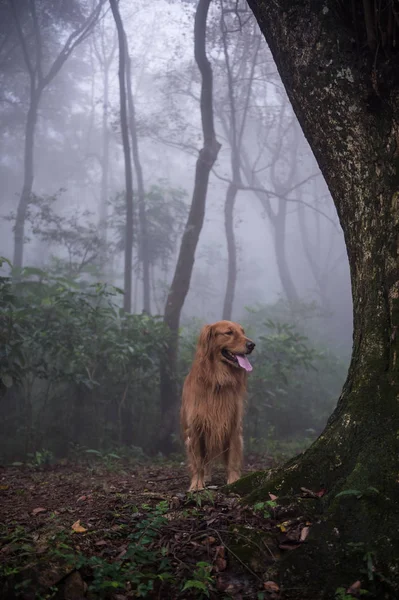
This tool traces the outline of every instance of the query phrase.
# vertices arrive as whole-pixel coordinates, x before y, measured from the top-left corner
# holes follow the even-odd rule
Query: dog
[[[252,371],[252,367],[247,357],[255,347],[255,343],[247,337],[241,325],[227,320],[223,320],[210,325],[205,325],[200,332],[196,352],[191,369],[184,382],[180,415],[182,434],[191,474],[191,484],[188,491],[205,489],[205,481],[209,479],[211,472],[211,463],[220,458],[224,461],[227,471],[227,483],[231,484],[240,478],[242,465],[243,446],[242,423],[248,372]]]

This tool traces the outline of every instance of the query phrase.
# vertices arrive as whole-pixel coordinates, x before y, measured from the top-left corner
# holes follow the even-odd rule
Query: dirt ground
[[[16,467],[0,468],[0,598],[79,600],[83,598],[111,598],[115,600],[138,597],[164,599],[185,598],[248,598],[278,600],[284,598],[284,589],[273,577],[273,565],[285,553],[295,551],[306,539],[311,523],[302,515],[290,515],[287,507],[279,506],[277,498],[270,496],[254,507],[246,507],[236,495],[222,493],[221,487],[224,483],[223,470],[215,473],[211,487],[202,493],[190,494],[186,492],[189,481],[186,469],[183,463],[105,464],[98,462],[91,464],[66,464],[40,468]],[[271,467],[270,461],[251,461],[247,464],[246,472]]]

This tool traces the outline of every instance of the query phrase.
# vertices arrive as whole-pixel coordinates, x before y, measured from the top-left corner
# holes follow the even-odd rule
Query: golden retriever
[[[205,481],[210,475],[211,462],[223,457],[227,470],[227,484],[232,483],[239,479],[241,472],[243,448],[242,429],[242,422],[247,379],[247,373],[253,369],[247,357],[253,350],[255,346],[254,342],[247,338],[240,324],[224,320],[203,327],[200,333],[195,356],[192,366],[183,386],[181,411],[181,428],[191,474],[190,491],[204,489]]]

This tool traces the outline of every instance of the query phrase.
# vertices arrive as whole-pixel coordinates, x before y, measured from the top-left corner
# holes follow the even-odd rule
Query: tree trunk
[[[143,268],[143,311],[151,315],[150,278],[150,266],[147,227],[147,221],[145,203],[145,194],[143,174],[139,151],[134,101],[131,77],[131,61],[128,50],[128,47],[126,43],[127,69],[127,89],[128,95],[129,127],[131,136],[133,161],[136,173],[137,181],[137,189],[138,211],[140,233],[139,237],[138,252],[138,256]]]
[[[132,262],[133,240],[133,184],[131,158],[128,131],[129,133],[128,123],[126,97],[126,53],[125,34],[117,0],[110,0],[111,9],[113,14],[118,34],[119,58],[119,67],[120,109],[121,128],[124,156],[125,169],[126,219],[125,242],[124,290],[124,310],[131,313],[132,297]]]
[[[396,55],[369,52],[361,42],[359,50],[354,49],[354,37],[349,16],[338,11],[337,3],[332,0],[316,3],[310,0],[269,2],[248,0],[268,42],[299,121],[311,146],[331,192],[345,236],[351,275],[354,317],[353,352],[347,380],[337,406],[323,433],[305,454],[292,460],[278,473],[250,477],[241,489],[251,493],[251,499],[267,497],[268,490],[282,494],[305,487],[318,491],[322,487],[328,490],[323,502],[323,514],[315,518],[306,546],[291,554],[282,571],[290,588],[306,585],[309,598],[332,598],[338,585],[350,585],[364,567],[364,554],[372,552],[376,575],[366,586],[376,586],[377,597],[396,597],[394,592],[382,596],[384,584],[399,589],[397,562],[399,544],[396,530],[399,513],[398,473],[399,469],[399,332],[398,228],[399,224],[399,179],[398,175],[399,97]],[[349,544],[356,544],[363,550],[360,554],[348,552]],[[338,492],[357,489],[359,498],[350,494],[337,497]],[[286,598],[295,597],[287,589]]]
[[[273,220],[274,243],[277,266],[283,290],[287,300],[292,305],[298,305],[299,301],[299,297],[289,269],[286,254],[286,225],[287,203],[283,201],[280,201],[278,206],[277,213]]]
[[[234,207],[238,189],[235,183],[231,182],[228,187],[226,195],[225,208],[225,227],[228,256],[228,272],[226,289],[225,294],[222,319],[226,320],[231,320],[234,300],[237,276],[237,254],[234,230]]]
[[[24,167],[23,186],[18,206],[14,231],[14,267],[22,268],[23,264],[24,234],[26,213],[31,196],[34,177],[34,141],[39,103],[44,89],[48,86],[60,70],[72,52],[87,36],[97,21],[105,0],[99,0],[98,4],[93,5],[92,10],[86,19],[72,31],[65,41],[60,52],[50,64],[46,75],[43,71],[42,33],[37,15],[36,0],[31,0],[29,6],[34,36],[34,52],[27,46],[27,37],[20,22],[20,15],[15,2],[9,0],[9,3],[19,42],[21,47],[23,58],[30,81],[30,101],[25,132]]]
[[[168,452],[172,447],[171,435],[176,425],[178,390],[177,373],[178,332],[181,312],[189,288],[195,257],[195,253],[204,220],[209,177],[212,168],[216,160],[220,147],[215,135],[213,116],[213,82],[211,66],[206,55],[206,24],[210,0],[199,0],[196,12],[194,32],[195,58],[202,77],[201,98],[201,114],[204,144],[199,154],[196,165],[195,181],[191,205],[185,229],[183,234],[174,276],[168,295],[165,308],[164,321],[170,332],[169,342],[165,358],[162,360],[160,373],[161,419],[162,427],[159,438],[158,449]]]
[[[15,223],[14,234],[14,249],[13,266],[20,269],[23,265],[24,236],[26,215],[31,196],[34,177],[34,141],[41,90],[32,89],[34,84],[31,85],[30,101],[25,130],[24,167],[23,187],[18,205]]]
[[[108,205],[109,195],[109,145],[110,140],[109,127],[109,65],[104,61],[103,69],[104,85],[103,110],[102,119],[102,142],[101,171],[101,187],[99,225],[102,240],[101,261],[100,268],[104,271],[104,263],[106,258],[107,236]]]

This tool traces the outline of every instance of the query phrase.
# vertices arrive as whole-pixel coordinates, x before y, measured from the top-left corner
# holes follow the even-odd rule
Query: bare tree
[[[181,311],[189,288],[195,257],[195,253],[204,220],[207,192],[210,173],[216,160],[220,147],[215,134],[213,112],[213,78],[211,66],[206,54],[206,27],[208,12],[211,0],[199,0],[196,10],[194,32],[195,58],[202,77],[201,96],[201,115],[204,145],[199,154],[196,165],[195,181],[190,210],[182,239],[174,276],[167,298],[164,315],[164,321],[170,332],[170,336],[166,358],[161,365],[161,382],[160,386],[162,427],[159,442],[161,450],[168,450],[172,446],[170,437],[174,428],[177,397],[177,364],[178,334]]]
[[[126,82],[126,73],[127,69],[126,50],[125,32],[119,10],[119,5],[117,0],[110,0],[110,4],[117,30],[118,35],[119,57],[119,68],[118,72],[119,80],[121,130],[124,155],[125,173],[126,218],[125,241],[124,291],[124,310],[130,313],[132,304],[132,263],[133,241],[133,183],[131,157],[129,138],[129,131],[127,107]]]
[[[93,46],[95,51],[96,57],[101,67],[103,79],[102,120],[102,148],[100,160],[101,174],[100,206],[99,217],[99,225],[103,240],[103,247],[105,250],[107,243],[107,223],[109,192],[109,169],[110,129],[109,122],[110,112],[109,83],[111,66],[114,58],[117,44],[117,35],[115,29],[113,29],[110,40],[107,34],[105,20],[101,20],[92,37]]]
[[[132,147],[133,162],[135,169],[137,181],[138,222],[139,226],[138,245],[138,258],[141,263],[143,270],[143,310],[150,315],[151,311],[150,265],[150,261],[146,211],[145,202],[145,193],[143,171],[140,156],[137,129],[136,114],[134,100],[131,71],[131,59],[129,53],[128,45],[126,39],[127,75],[127,92],[129,119],[129,128],[131,137]]]
[[[75,48],[89,35],[98,19],[105,0],[99,0],[89,15],[68,37],[62,49],[44,73],[44,67],[42,30],[37,9],[38,0],[29,0],[29,9],[33,33],[32,37],[23,27],[20,14],[14,1],[9,0],[9,3],[22,52],[25,65],[29,76],[30,88],[30,97],[25,130],[24,165],[23,184],[16,215],[14,234],[14,255],[13,259],[14,267],[21,268],[23,264],[24,234],[27,209],[31,196],[34,178],[34,149],[35,133],[40,102],[43,92],[60,70]],[[34,51],[30,50],[32,39],[34,44]]]
[[[226,237],[228,256],[228,266],[227,281],[222,315],[224,319],[231,320],[237,277],[237,253],[234,229],[234,208],[237,195],[242,186],[241,169],[241,149],[244,142],[244,134],[249,111],[252,92],[252,85],[256,67],[261,38],[254,30],[254,22],[252,18],[248,28],[241,30],[241,22],[235,11],[227,7],[222,3],[220,26],[222,40],[223,54],[222,68],[226,75],[227,83],[227,99],[217,103],[217,114],[230,145],[231,180],[227,188],[224,208]],[[231,56],[229,45],[231,34],[239,35],[241,39],[235,39],[235,54]]]

